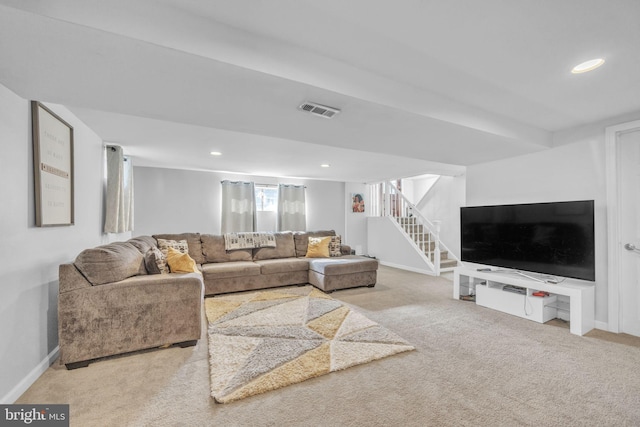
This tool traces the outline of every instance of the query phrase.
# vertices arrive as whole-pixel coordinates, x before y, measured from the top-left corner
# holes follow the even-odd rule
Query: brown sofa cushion
[[[211,280],[227,278],[256,276],[260,275],[260,265],[251,261],[237,261],[239,262],[215,263],[204,264],[202,267],[202,272],[206,281]]]
[[[224,236],[220,235],[202,234],[201,236],[202,248],[203,254],[206,262],[211,263],[229,262],[238,261],[252,261],[252,249],[242,249],[230,251],[225,251],[225,243]]]
[[[336,235],[334,230],[319,230],[321,231],[305,232],[299,232],[294,234],[295,250],[295,256],[300,257],[305,257],[308,249],[308,237],[319,237],[334,236]]]
[[[261,274],[269,274],[288,273],[296,271],[305,271],[309,269],[309,265],[308,260],[301,258],[284,258],[282,259],[272,259],[255,261],[256,264],[260,265],[261,269]]]
[[[197,264],[202,264],[206,261],[203,255],[200,233],[182,233],[180,234],[163,234],[153,235],[154,239],[176,240],[174,241],[187,240],[189,254],[194,260]]]
[[[128,240],[127,242],[133,245],[144,256],[150,249],[156,245],[156,241],[153,237],[149,236],[139,236]],[[151,273],[145,267],[147,263],[143,263],[137,275],[145,275]]]
[[[118,242],[100,246],[82,251],[75,260],[74,264],[90,283],[94,285],[99,285],[112,282],[120,281],[138,274],[142,266],[144,269],[144,256],[131,243],[125,242]]]
[[[143,254],[146,254],[149,249],[158,245],[156,241],[152,236],[137,236],[126,241],[131,244]]]
[[[277,259],[280,258],[296,257],[296,250],[293,235],[291,232],[279,232],[274,234],[276,241],[276,248],[259,248],[253,250],[253,260]]]

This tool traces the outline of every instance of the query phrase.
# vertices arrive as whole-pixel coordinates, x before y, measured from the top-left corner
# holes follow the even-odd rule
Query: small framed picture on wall
[[[351,194],[352,202],[352,212],[357,213],[364,213],[365,211],[365,204],[364,197],[362,193],[353,193]]]

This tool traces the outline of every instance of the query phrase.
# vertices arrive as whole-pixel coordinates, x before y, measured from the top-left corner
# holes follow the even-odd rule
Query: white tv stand
[[[570,326],[570,332],[577,335],[583,335],[593,329],[595,325],[595,286],[567,281],[556,284],[540,282],[520,276],[514,274],[473,270],[458,266],[454,271],[454,277],[453,298],[457,300],[463,295],[476,295],[476,304],[542,323],[552,319],[558,317],[558,311],[569,312]],[[503,290],[506,284],[526,288],[526,294],[519,294]],[[558,295],[570,297],[568,306],[557,300]],[[531,295],[537,291],[549,292],[549,296],[539,297]]]

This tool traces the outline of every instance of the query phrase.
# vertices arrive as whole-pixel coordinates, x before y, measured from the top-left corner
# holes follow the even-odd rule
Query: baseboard
[[[386,266],[395,268],[414,272],[427,275],[434,276],[435,276],[434,272],[427,270],[417,268],[398,264],[386,262],[387,261],[379,261],[380,264]]]
[[[603,330],[605,331],[609,331],[608,323],[607,322],[595,321],[595,329]]]
[[[52,351],[24,378],[8,393],[0,399],[0,404],[13,404],[54,362],[58,358],[59,352],[59,346],[55,346],[57,347]]]

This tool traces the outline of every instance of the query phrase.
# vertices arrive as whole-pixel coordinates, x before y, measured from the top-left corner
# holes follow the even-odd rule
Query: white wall
[[[345,182],[320,181],[307,180],[301,183],[306,185],[307,230],[327,230],[332,229],[336,231],[336,234],[345,235],[346,231],[345,226],[345,214],[346,210],[345,197]],[[283,183],[288,183],[289,180],[283,178]]]
[[[0,160],[0,174],[3,184],[0,188],[0,234],[2,238],[0,280],[0,403],[12,403],[46,369],[57,353],[57,314],[58,264],[72,261],[82,249],[102,244],[103,170],[103,148],[101,139],[62,106],[46,104],[57,114],[74,127],[75,177],[75,226],[35,227],[33,163],[30,102],[19,97],[0,84],[0,138],[3,150]]]
[[[548,150],[514,158],[467,167],[466,199],[468,206],[487,205],[511,203],[544,202],[578,200],[595,200],[596,312],[596,320],[602,328],[607,323],[607,240],[605,156],[604,141],[604,127],[599,134],[584,141],[565,144]]]
[[[134,200],[135,218],[133,236],[166,233],[179,233],[188,232],[215,233],[219,232],[221,222],[219,209],[215,209],[220,204],[220,177],[210,173],[173,169],[136,167],[134,161]]]
[[[386,216],[384,217],[367,217],[368,243],[368,254],[379,259],[381,264],[393,267],[426,274],[433,274],[428,268],[425,261],[419,254],[412,243],[406,239],[399,231],[399,226],[396,220],[391,217]]]
[[[420,207],[422,200],[425,195],[440,177],[439,175],[424,175],[412,178],[407,178],[402,180],[402,193],[408,198],[410,202],[419,207]]]
[[[133,235],[150,235],[164,233],[198,232],[202,233],[219,234],[221,229],[221,189],[220,182],[226,179],[236,181],[251,181],[262,184],[276,184],[280,183],[306,186],[307,230],[333,229],[342,236],[345,232],[345,184],[341,182],[309,180],[238,175],[213,172],[144,167],[134,167],[135,222]]]

